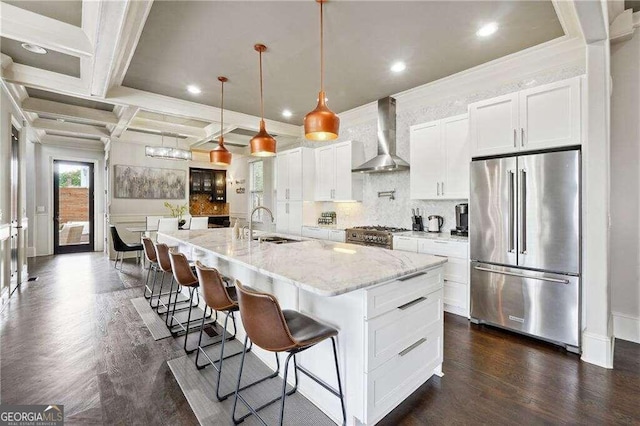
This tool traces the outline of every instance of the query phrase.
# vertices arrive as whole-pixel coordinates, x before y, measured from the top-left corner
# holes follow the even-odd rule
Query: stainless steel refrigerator
[[[470,231],[471,320],[475,322],[492,324],[559,344],[574,352],[580,352],[581,191],[581,159],[580,150],[570,150],[529,154],[501,158],[475,159],[471,162]]]

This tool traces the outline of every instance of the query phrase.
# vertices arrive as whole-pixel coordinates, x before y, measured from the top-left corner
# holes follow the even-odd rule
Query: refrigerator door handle
[[[550,282],[564,284],[568,284],[571,282],[568,280],[560,279],[545,277],[540,277],[532,276],[505,271],[500,271],[482,267],[478,266],[474,266],[474,269],[481,271],[511,276],[529,279],[531,279]]]
[[[527,254],[526,225],[527,220],[526,211],[526,198],[527,194],[526,177],[526,170],[521,168],[520,173],[520,189],[519,193],[520,199],[520,235],[519,239],[520,247],[520,254]]]
[[[507,171],[509,178],[509,214],[508,218],[509,222],[508,224],[509,232],[509,243],[508,252],[513,253],[515,252],[515,190],[515,174],[513,170],[509,170]]]

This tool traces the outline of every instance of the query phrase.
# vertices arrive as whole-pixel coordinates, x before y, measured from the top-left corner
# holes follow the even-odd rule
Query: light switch
[[[37,206],[36,208],[36,212],[39,213],[45,213],[46,211],[45,206]]]

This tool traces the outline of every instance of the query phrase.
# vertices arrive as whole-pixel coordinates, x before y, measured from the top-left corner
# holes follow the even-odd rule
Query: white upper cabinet
[[[543,149],[581,144],[581,81],[579,76],[571,79],[545,85],[469,105],[471,151],[472,157],[477,157],[512,153],[516,152]]]
[[[276,161],[276,192],[278,201],[309,201],[313,200],[314,188],[314,168],[315,166],[313,150],[309,148],[298,148],[277,153]]]
[[[411,199],[466,199],[469,195],[469,159],[468,117],[466,114],[410,127],[410,157],[411,161],[410,176],[410,191]]]
[[[336,183],[336,177],[335,173],[336,167],[336,153],[334,145],[328,146],[316,149],[316,188],[315,199],[318,201],[331,201],[333,198],[333,193]]]
[[[351,169],[364,162],[364,151],[362,143],[354,141],[348,141],[315,149],[316,163],[316,171],[315,180],[316,184],[315,201],[362,201],[363,177],[361,173],[352,173]]]
[[[533,150],[564,146],[577,145],[581,144],[581,102],[580,77],[534,88],[520,92],[519,98],[520,114],[520,140],[522,149]]]
[[[440,190],[441,197],[452,199],[465,199],[469,198],[469,171],[470,167],[469,126],[468,116],[466,115],[452,117],[441,120],[442,132],[442,148],[445,154],[444,163],[444,175]]]
[[[518,117],[518,93],[514,93],[469,105],[471,151],[473,157],[484,156],[514,152],[518,150],[518,130],[519,126]]]
[[[441,142],[442,130],[440,121],[436,121],[410,127],[410,193],[411,199],[431,199],[439,197],[439,188],[442,176],[444,165],[442,161],[443,154],[440,152],[442,143]]]

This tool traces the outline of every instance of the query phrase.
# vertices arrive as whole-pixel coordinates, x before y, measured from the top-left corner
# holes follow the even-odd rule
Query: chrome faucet
[[[252,241],[253,239],[253,216],[256,211],[260,209],[263,209],[270,215],[272,224],[274,221],[274,217],[272,211],[268,208],[264,206],[256,206],[252,211],[250,215],[249,224],[249,240]]]

